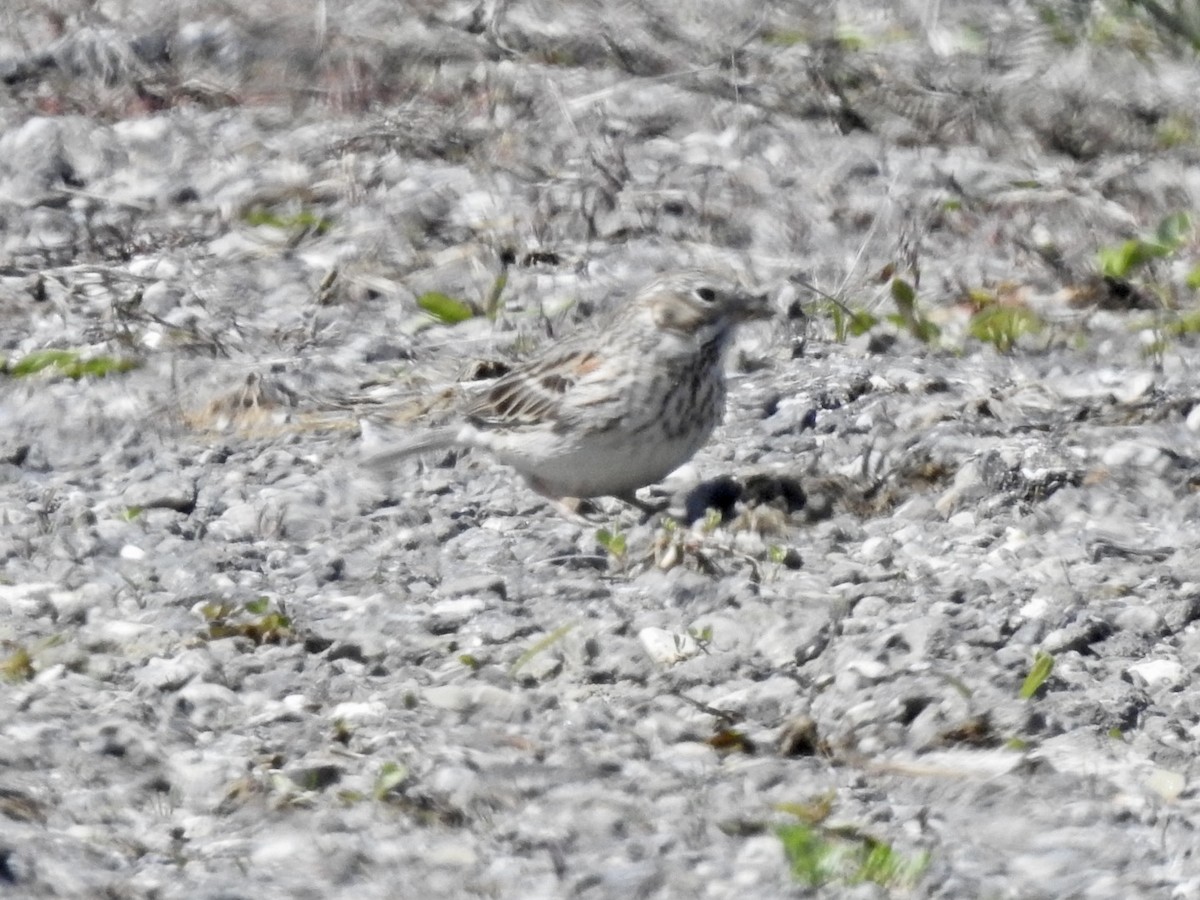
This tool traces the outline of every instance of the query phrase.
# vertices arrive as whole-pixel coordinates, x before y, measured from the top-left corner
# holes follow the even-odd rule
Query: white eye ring
[[[715,291],[710,287],[705,286],[694,289],[694,294],[698,299],[707,304],[715,302],[717,296]]]

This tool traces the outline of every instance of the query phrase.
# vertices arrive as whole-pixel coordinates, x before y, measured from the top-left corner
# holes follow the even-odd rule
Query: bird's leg
[[[595,523],[589,520],[584,513],[586,502],[577,498],[565,497],[559,498],[547,497],[554,509],[565,519],[577,525],[588,527],[594,527]]]
[[[658,504],[653,504],[639,499],[633,491],[622,494],[614,495],[615,498],[638,509],[644,515],[640,524],[645,524],[654,516],[663,512],[670,505],[668,500]]]

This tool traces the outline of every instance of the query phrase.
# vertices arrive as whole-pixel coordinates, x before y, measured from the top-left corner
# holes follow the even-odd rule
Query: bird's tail
[[[402,460],[408,457],[432,451],[445,450],[456,445],[458,429],[454,427],[447,427],[425,432],[416,437],[397,444],[392,443],[381,436],[377,437],[367,436],[367,446],[364,450],[361,462],[365,467],[378,470],[390,469]]]

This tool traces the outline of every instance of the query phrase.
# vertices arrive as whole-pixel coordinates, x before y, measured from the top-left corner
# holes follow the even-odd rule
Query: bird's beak
[[[748,321],[769,319],[774,317],[775,311],[767,293],[753,295],[743,295],[736,314],[737,319],[744,322]]]

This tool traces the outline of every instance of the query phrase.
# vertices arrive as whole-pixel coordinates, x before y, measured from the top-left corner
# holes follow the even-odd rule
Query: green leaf
[[[768,30],[763,36],[763,42],[768,45],[783,47],[789,47],[811,41],[813,36],[809,33],[798,29],[777,28]]]
[[[913,322],[911,330],[914,336],[923,343],[930,344],[934,342],[940,337],[941,331],[940,327],[928,319],[921,317]]]
[[[1097,260],[1102,275],[1108,278],[1125,279],[1132,269],[1136,241],[1127,241],[1120,245],[1102,248],[1097,253]]]
[[[253,227],[258,227],[264,225],[281,229],[286,229],[287,226],[283,218],[267,210],[261,209],[252,209],[243,213],[242,219],[249,225]]]
[[[932,343],[940,337],[941,329],[918,311],[916,303],[916,292],[914,286],[905,279],[893,277],[890,284],[890,291],[898,311],[897,315],[886,317],[891,321],[907,330],[920,341],[927,344]]]
[[[11,377],[24,377],[36,374],[48,369],[55,369],[61,375],[77,380],[86,376],[102,377],[116,373],[123,373],[137,368],[138,364],[135,360],[104,356],[83,360],[77,351],[52,349],[33,352],[10,364],[7,370]]]
[[[254,600],[247,602],[244,607],[246,611],[252,614],[259,615],[266,613],[269,607],[269,598],[264,595]]]
[[[1198,264],[1191,269],[1186,277],[1186,283],[1188,287],[1194,290],[1200,289],[1200,264]]]
[[[860,833],[854,828],[831,829],[804,822],[776,827],[776,834],[781,842],[793,876],[810,887],[816,888],[834,881],[840,881],[852,884],[870,882],[885,888],[909,889],[917,882],[929,865],[929,853],[921,853],[909,858],[895,851],[889,844]]]
[[[1163,220],[1154,239],[1137,238],[1128,240],[1118,245],[1100,249],[1097,256],[1101,272],[1104,276],[1117,279],[1124,279],[1153,260],[1165,257],[1178,249],[1191,233],[1191,220],[1186,214],[1178,213]]]
[[[9,372],[13,377],[22,377],[38,373],[50,367],[62,368],[75,364],[79,357],[79,353],[73,351],[57,350],[43,350],[30,353],[10,365]]]
[[[575,627],[571,624],[567,624],[556,629],[535,643],[518,657],[510,669],[510,675],[515,676],[517,672],[538,655],[561,640]]]
[[[836,39],[841,48],[847,51],[860,51],[866,48],[868,44],[866,37],[850,28],[846,27],[842,27],[837,30]]]
[[[852,883],[869,882],[883,886],[909,886],[917,880],[927,867],[930,858],[926,852],[909,859],[898,853],[889,845],[882,842],[871,842],[867,853],[858,870],[851,879]]]
[[[0,680],[15,682],[31,680],[36,674],[32,661],[32,655],[25,647],[17,646],[12,653],[0,660]]]
[[[285,231],[313,231],[319,234],[325,234],[332,226],[332,220],[318,215],[309,210],[303,210],[293,215],[280,215],[269,210],[258,208],[243,212],[242,220],[252,227],[266,226]]]
[[[477,314],[471,305],[439,292],[428,292],[417,297],[417,305],[423,310],[443,324],[453,325],[472,318]]]
[[[1020,337],[1026,334],[1039,332],[1042,328],[1042,321],[1034,312],[1024,307],[1003,306],[994,304],[982,309],[972,317],[968,325],[969,333],[978,340],[992,344],[1002,353],[1008,353]]]
[[[494,321],[498,316],[503,307],[502,298],[503,292],[508,282],[508,277],[506,272],[501,272],[494,281],[485,306],[485,314],[489,320]]]
[[[1023,683],[1019,693],[1020,698],[1026,700],[1031,699],[1052,673],[1054,665],[1054,659],[1052,655],[1043,651],[1038,651],[1030,671]]]
[[[615,557],[620,558],[624,556],[627,548],[625,536],[618,531],[611,531],[608,529],[602,528],[597,531],[595,535],[597,542],[611,554]]]
[[[79,363],[64,373],[75,379],[86,376],[104,377],[110,374],[121,374],[136,368],[138,364],[133,360],[108,357],[98,357]]]
[[[1169,336],[1179,337],[1200,332],[1200,311],[1194,311],[1182,315],[1166,324],[1163,329]]]
[[[372,792],[374,799],[381,800],[389,793],[402,784],[409,776],[409,768],[394,762],[388,762],[383,765],[378,776],[376,777]]]
[[[1158,244],[1170,251],[1178,249],[1190,239],[1194,230],[1191,218],[1186,212],[1176,212],[1163,219],[1157,228],[1155,237]]]
[[[793,824],[777,827],[776,833],[782,843],[793,877],[811,887],[819,887],[834,878],[842,868],[845,855],[838,846],[826,840],[817,828],[804,824]]]
[[[862,335],[868,332],[878,324],[879,320],[877,317],[863,310],[852,310],[847,329],[850,335],[857,337]]]
[[[900,313],[906,317],[912,316],[915,309],[916,294],[913,286],[906,280],[899,278],[893,278],[890,285],[890,291]]]

